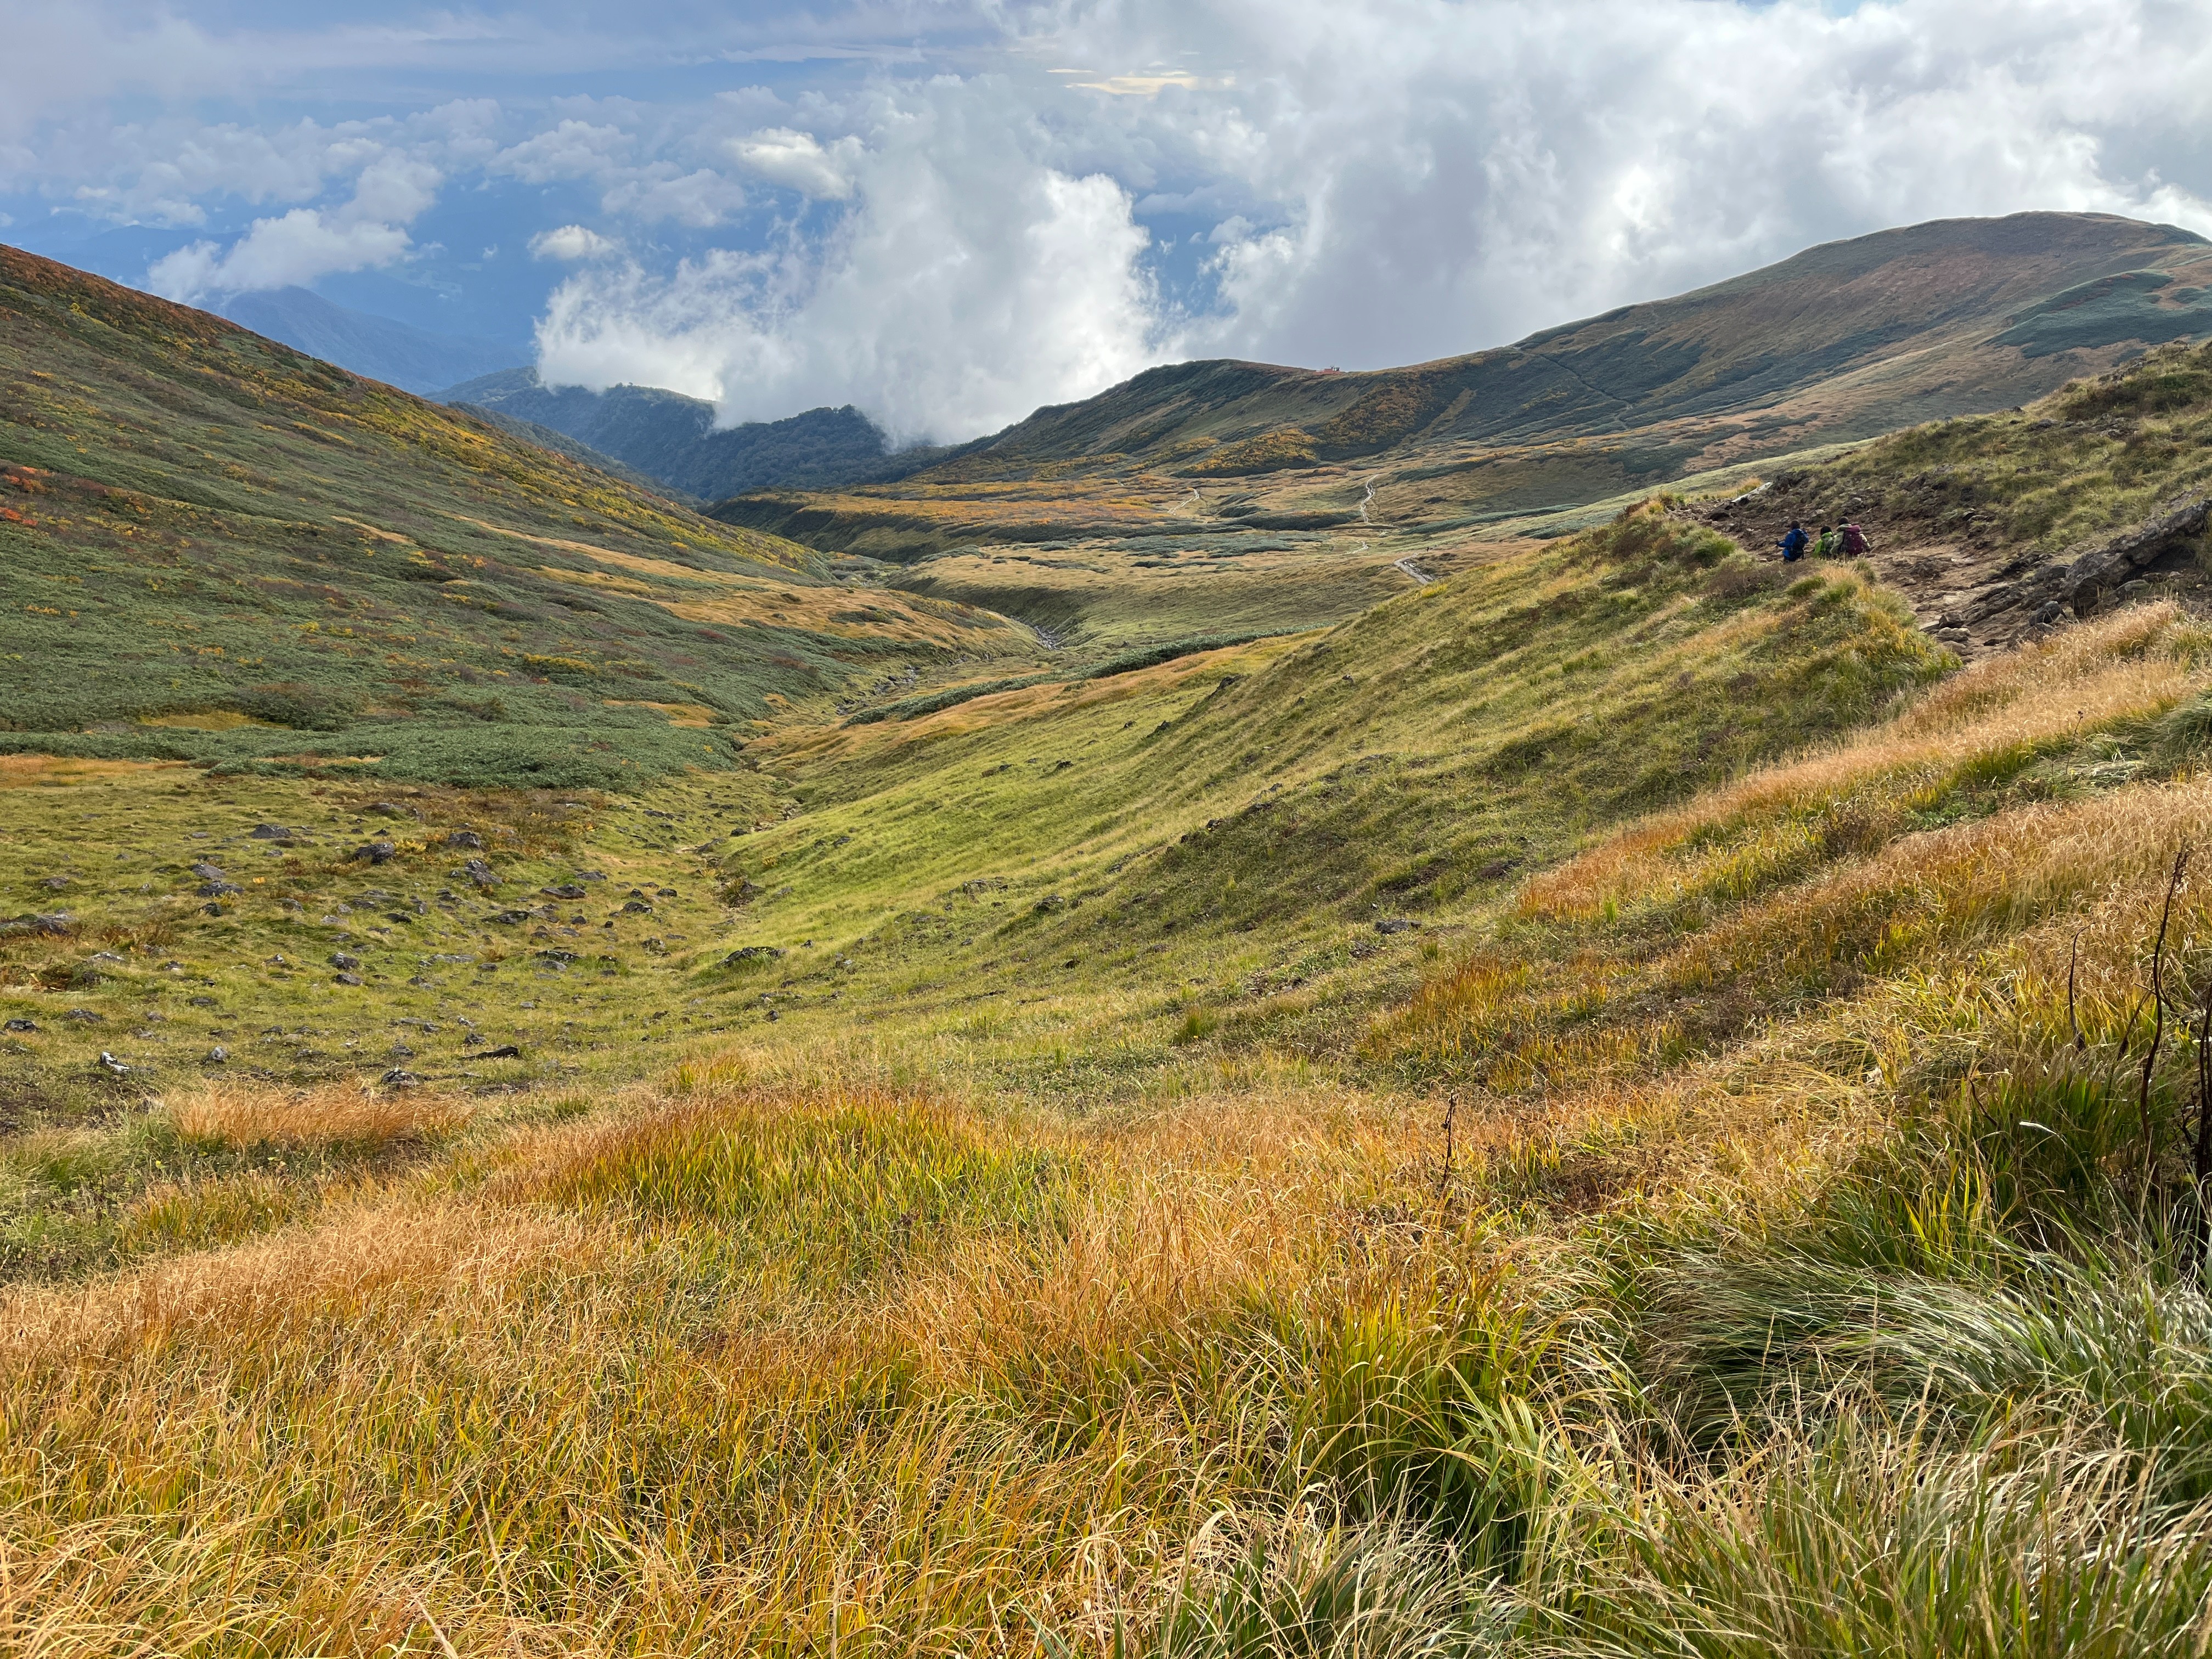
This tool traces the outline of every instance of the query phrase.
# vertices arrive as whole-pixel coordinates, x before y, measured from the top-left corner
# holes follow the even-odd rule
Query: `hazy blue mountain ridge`
[[[430,395],[453,381],[497,371],[527,357],[527,351],[488,338],[439,334],[392,319],[340,307],[303,288],[289,288],[236,295],[213,309],[229,321],[356,374],[419,395]]]
[[[448,404],[479,409],[556,431],[690,495],[710,501],[760,488],[830,489],[854,483],[892,481],[939,462],[959,452],[933,446],[893,450],[883,431],[854,406],[815,409],[778,421],[716,429],[712,404],[662,389],[622,384],[602,392],[543,384],[534,369],[520,368],[449,386],[439,397]]]

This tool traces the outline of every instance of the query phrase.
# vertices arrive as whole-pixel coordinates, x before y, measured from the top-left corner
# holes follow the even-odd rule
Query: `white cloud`
[[[534,184],[547,184],[567,179],[599,178],[617,167],[617,156],[633,144],[632,136],[615,125],[565,118],[554,126],[501,152],[493,161],[489,170]]]
[[[579,224],[569,224],[533,235],[527,243],[532,257],[572,262],[607,257],[621,252],[621,244]],[[486,250],[488,258],[494,250]]]
[[[860,148],[857,141],[848,137],[824,146],[809,133],[787,128],[769,128],[729,142],[729,152],[741,163],[766,179],[817,199],[842,200],[850,198],[854,188],[854,170],[860,158]]]
[[[1126,0],[1033,14],[1054,32],[1009,42],[1034,62],[1150,67],[1053,76],[878,80],[860,94],[815,93],[776,106],[780,121],[726,139],[724,151],[755,176],[836,208],[829,229],[787,232],[772,250],[698,259],[659,277],[635,268],[575,280],[558,294],[539,333],[548,374],[589,383],[651,379],[715,398],[732,418],[851,398],[902,431],[966,436],[1179,351],[1376,367],[1480,348],[1549,324],[1724,277],[1815,242],[1919,219],[2049,206],[2100,210],[2212,228],[2212,37],[2179,9],[2073,0],[1894,0],[1839,15],[1814,5],[1575,0],[1545,8],[1438,0]],[[1132,194],[1151,212],[1192,216],[1206,289],[1185,316],[1148,285]]]
[[[2046,207],[2103,210],[2212,228],[2212,33],[2190,8],[2083,0],[1899,0],[1837,15],[1812,4],[1733,5],[1704,0],[1466,5],[1423,0],[1233,0],[1181,30],[1162,0],[1091,14],[1057,44],[1077,61],[1127,61],[1168,38],[1239,68],[1234,88],[1101,104],[1098,115],[1174,174],[1242,193],[1218,229],[1221,313],[1189,337],[1194,349],[1373,367],[1475,349],[1543,325],[1727,276],[1819,241],[1920,220]]]
[[[850,137],[816,148],[848,167],[852,204],[827,231],[756,254],[715,254],[659,279],[637,268],[573,279],[555,294],[538,333],[542,372],[553,382],[603,386],[626,380],[661,385],[715,400],[725,419],[773,418],[820,404],[860,403],[899,437],[963,435],[1020,418],[1040,403],[1103,386],[1154,362],[1164,347],[1156,301],[1139,264],[1149,239],[1132,218],[1129,192],[1105,174],[1073,175],[1039,156],[1040,136],[1002,99],[979,98],[968,84],[942,82],[910,94],[878,93],[866,112],[874,144]]]
[[[248,203],[264,216],[234,246],[198,243],[156,268],[174,291],[429,258],[406,232],[441,174],[497,188],[483,236],[517,244],[587,211],[635,265],[605,258],[564,283],[541,331],[550,373],[709,390],[733,417],[851,398],[904,430],[961,436],[1179,352],[1367,366],[1430,358],[1729,276],[1817,242],[1932,217],[2051,207],[2104,210],[2212,230],[2212,39],[2201,5],[2154,0],[827,0],[685,10],[682,23],[590,0],[544,14],[347,4],[259,32],[217,27],[214,0],[0,1],[24,74],[0,115],[0,187],[36,191],[111,220],[204,225]],[[305,88],[375,113],[341,124],[206,124],[185,101]],[[514,89],[419,109],[377,101],[434,68],[450,83]],[[702,65],[842,60],[703,95]],[[577,96],[621,65],[626,97]],[[324,205],[357,179],[353,206]]]
[[[309,284],[323,276],[387,266],[408,257],[414,246],[404,227],[433,203],[441,179],[434,168],[403,155],[386,153],[362,167],[351,202],[334,209],[295,208],[280,216],[256,220],[246,234],[226,249],[210,240],[197,241],[155,262],[147,273],[146,286],[153,292],[189,303],[230,294]]]
[[[602,197],[602,207],[606,212],[649,224],[672,221],[689,228],[703,229],[722,224],[744,207],[748,199],[743,187],[707,167],[680,173],[673,163],[661,162],[648,166],[610,187]]]

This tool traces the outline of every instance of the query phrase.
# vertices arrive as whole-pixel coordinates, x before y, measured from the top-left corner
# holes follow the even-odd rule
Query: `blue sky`
[[[289,283],[424,327],[502,340],[565,381],[645,380],[711,398],[732,421],[853,400],[903,436],[967,437],[1171,358],[1211,354],[1363,368],[1462,352],[1632,300],[1684,290],[1829,239],[1926,218],[2049,207],[2104,210],[2212,229],[2212,33],[2203,4],[1906,0],[1850,8],[1712,0],[1576,0],[1539,7],[1420,0],[1064,0],[1063,3],[374,5],[0,0],[11,64],[0,115],[0,238],[197,304]]]

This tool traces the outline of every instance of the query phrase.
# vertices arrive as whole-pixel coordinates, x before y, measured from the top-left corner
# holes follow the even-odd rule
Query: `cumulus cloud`
[[[501,151],[493,161],[489,170],[534,184],[601,177],[617,165],[617,159],[633,144],[633,137],[617,125],[565,118],[551,128]]]
[[[744,188],[710,168],[698,167],[684,173],[672,162],[657,162],[638,169],[611,185],[601,198],[605,211],[647,225],[669,222],[697,230],[722,225],[748,204]]]
[[[1056,43],[1085,62],[1137,63],[1169,37],[1239,71],[1231,88],[1106,104],[1091,118],[1223,204],[1211,264],[1219,301],[1188,339],[1194,349],[1364,366],[1411,361],[1500,342],[1540,325],[1721,278],[1819,241],[1917,220],[2049,207],[2108,210],[2212,228],[2212,149],[2205,143],[2212,38],[2183,10],[2151,4],[1905,0],[1835,15],[1811,5],[1744,6],[1668,0],[1631,5],[1580,0],[1541,8],[1417,0],[1231,0],[1178,31],[1164,5],[1137,3],[1084,15]]]
[[[1077,176],[1038,160],[1036,135],[1005,104],[948,84],[914,95],[879,96],[872,114],[878,142],[816,146],[849,171],[851,206],[832,228],[809,240],[796,233],[767,252],[711,254],[658,278],[638,268],[576,277],[556,292],[538,332],[542,373],[550,381],[599,386],[627,380],[661,385],[714,400],[727,419],[774,418],[813,404],[860,402],[902,438],[963,434],[998,427],[1074,388],[1095,389],[1146,366],[1165,347],[1155,295],[1140,264],[1149,238],[1133,219],[1130,193],[1103,173]]]
[[[579,224],[569,224],[533,235],[527,245],[533,258],[571,262],[607,257],[621,251],[621,244]]]
[[[716,398],[732,418],[851,398],[907,432],[964,436],[1180,352],[1376,367],[1479,349],[1546,325],[1721,278],[1819,241],[1920,219],[2054,207],[2112,211],[2212,230],[2212,38],[2179,9],[2069,0],[1899,0],[1839,15],[1811,5],[1572,0],[1547,8],[1440,0],[1229,0],[1200,12],[1167,0],[1054,9],[1015,45],[1030,58],[1096,66],[1079,75],[888,81],[842,101],[820,94],[783,121],[727,139],[726,154],[754,177],[836,210],[835,228],[761,252],[696,260],[659,278],[638,270],[579,280],[557,295],[539,335],[548,373],[589,382],[653,378]],[[1140,192],[1147,212],[1179,218],[1194,250],[1175,295],[1147,276],[1164,266],[1130,204]]]
[[[296,208],[277,216],[255,220],[246,234],[225,249],[211,240],[197,241],[156,261],[148,270],[146,287],[165,296],[190,303],[231,294],[308,284],[324,276],[386,266],[408,257],[413,244],[404,227],[432,204],[440,181],[436,170],[401,155],[379,156],[361,171],[351,202],[336,209]]]
[[[536,222],[549,253],[595,198],[604,249],[582,244],[539,329],[547,374],[591,384],[645,380],[714,396],[732,419],[850,398],[905,432],[962,437],[1179,353],[1373,367],[1478,349],[1546,325],[1723,278],[1820,241],[1933,217],[2057,207],[2107,211],[2212,231],[2212,40],[2198,8],[2152,0],[947,0],[919,11],[868,0],[686,11],[680,30],[600,0],[576,0],[554,23],[524,12],[410,12],[409,0],[362,25],[313,24],[250,41],[174,21],[140,29],[100,84],[161,88],[160,41],[228,88],[282,82],[282,64],[313,66],[313,80],[435,63],[544,76],[538,101],[475,99],[336,126],[198,125],[186,113],[47,125],[36,145],[9,148],[0,111],[0,163],[106,217],[201,224],[228,191],[269,213],[234,244],[198,243],[156,267],[161,283],[185,293],[422,258],[407,237],[414,203],[438,186],[368,173],[385,156],[551,203]],[[703,64],[835,66],[751,71],[775,84],[702,91]],[[630,65],[624,100],[570,95],[616,62]],[[86,31],[46,7],[26,38],[66,45]],[[657,100],[649,64],[678,62]],[[318,205],[358,179],[350,206]],[[63,107],[35,73],[40,110]]]
[[[861,153],[858,142],[848,136],[824,147],[811,133],[785,128],[769,128],[730,141],[729,152],[742,164],[767,180],[817,199],[843,200],[853,195],[854,171]]]

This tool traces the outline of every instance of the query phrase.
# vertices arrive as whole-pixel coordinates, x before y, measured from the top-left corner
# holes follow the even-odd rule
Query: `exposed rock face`
[[[2212,503],[2201,496],[2181,502],[2139,526],[2100,542],[2073,557],[2064,568],[2065,590],[2070,599],[2087,588],[2100,589],[2122,584],[2179,541],[2193,537],[2203,529]]]

